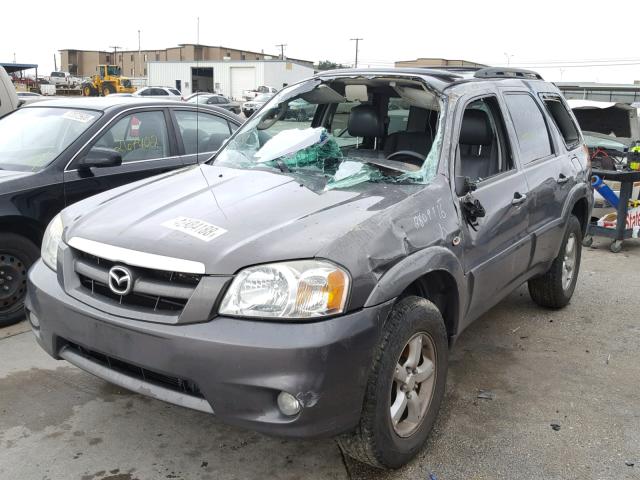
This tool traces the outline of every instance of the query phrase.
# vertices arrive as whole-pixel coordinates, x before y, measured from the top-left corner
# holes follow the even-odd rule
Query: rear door
[[[199,110],[182,108],[171,109],[179,151],[185,164],[193,164],[206,161],[215,153],[238,127],[223,116],[204,109]]]
[[[65,200],[67,205],[103,191],[184,166],[181,158],[178,154],[173,127],[170,116],[166,108],[145,108],[122,113],[109,122],[76,156],[67,167],[64,173],[64,182]],[[78,169],[77,164],[92,148],[113,149],[122,155],[122,165],[113,167]]]
[[[477,200],[485,211],[485,217],[478,216],[475,220],[468,215],[463,217],[462,231],[463,259],[464,268],[471,281],[471,293],[467,316],[470,320],[476,318],[500,300],[527,271],[531,250],[531,238],[527,231],[528,222],[529,194],[526,180],[514,154],[514,143],[511,131],[506,127],[505,116],[497,91],[466,100],[463,110],[459,108],[457,121],[459,126],[456,149],[455,176],[465,178],[476,186],[470,197],[461,196],[459,200],[462,207],[469,200]]]
[[[532,261],[532,266],[548,261],[555,257],[563,232],[561,228],[563,208],[571,188],[575,185],[577,170],[571,160],[572,155],[557,134],[557,127],[548,115],[549,108],[553,108],[556,113],[558,107],[563,108],[557,95],[555,103],[547,107],[538,96],[529,91],[503,91],[505,101],[517,138],[517,147],[530,190],[531,200],[529,223],[529,231],[535,240],[535,249]],[[579,135],[575,131],[576,140],[579,141]]]

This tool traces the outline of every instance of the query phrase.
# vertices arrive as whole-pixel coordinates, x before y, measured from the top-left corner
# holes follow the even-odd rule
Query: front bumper
[[[30,270],[26,306],[29,315],[34,314],[39,320],[39,328],[32,328],[40,345],[54,358],[65,358],[81,368],[129,389],[187,407],[212,412],[224,422],[271,434],[293,437],[331,436],[354,428],[360,416],[364,390],[382,325],[392,306],[391,302],[331,319],[309,323],[266,322],[219,317],[204,323],[172,325],[138,321],[109,314],[76,300],[65,292],[54,273],[39,260]],[[283,415],[277,408],[277,396],[282,390],[294,394],[304,407],[294,418]],[[169,389],[153,380],[162,376],[176,378],[197,386],[198,394]],[[130,374],[135,370],[154,372],[155,376]],[[124,371],[115,365],[126,365],[130,367]],[[102,362],[95,361],[102,357],[112,359]]]

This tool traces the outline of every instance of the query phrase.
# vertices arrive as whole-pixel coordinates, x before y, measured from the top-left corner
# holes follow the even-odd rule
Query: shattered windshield
[[[439,95],[421,81],[399,77],[369,77],[359,78],[311,79],[283,90],[274,96],[260,112],[245,123],[238,133],[212,160],[216,165],[242,169],[264,169],[288,175],[304,183],[311,182],[325,190],[348,187],[368,182],[425,184],[430,182],[436,172],[442,136],[440,117],[442,101]]]

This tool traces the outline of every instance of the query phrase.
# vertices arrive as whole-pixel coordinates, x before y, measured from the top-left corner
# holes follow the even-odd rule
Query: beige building
[[[66,49],[60,50],[61,60],[61,70],[79,76],[90,76],[96,73],[98,65],[103,64],[117,65],[121,67],[123,75],[131,77],[147,77],[147,62],[179,62],[237,60],[244,60],[249,61],[278,59],[280,56],[219,46],[214,46],[191,44],[182,44],[178,46],[161,50],[129,50],[116,52]],[[287,61],[313,68],[313,62],[299,59],[287,58]]]
[[[441,58],[425,58],[421,57],[414,60],[398,61],[395,62],[395,67],[417,67],[422,68],[459,67],[482,68],[487,67],[487,65],[477,63],[464,60],[453,60]]]

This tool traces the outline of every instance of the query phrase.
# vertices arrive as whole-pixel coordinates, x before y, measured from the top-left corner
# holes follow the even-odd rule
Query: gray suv
[[[557,88],[531,71],[487,69],[467,73],[422,69],[345,70],[327,72],[282,90],[238,130],[213,158],[205,163],[117,188],[67,207],[48,226],[42,246],[42,257],[29,272],[26,313],[38,342],[51,355],[123,387],[165,401],[217,415],[224,422],[284,437],[336,436],[344,453],[380,468],[398,468],[418,453],[434,423],[445,391],[448,352],[465,327],[526,281],[533,301],[546,308],[561,308],[570,301],[578,277],[582,241],[592,206],[588,158],[578,126]],[[309,115],[291,115],[303,103]]]

